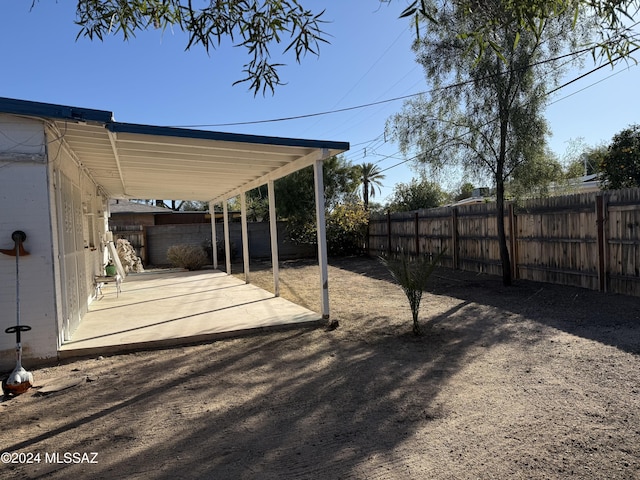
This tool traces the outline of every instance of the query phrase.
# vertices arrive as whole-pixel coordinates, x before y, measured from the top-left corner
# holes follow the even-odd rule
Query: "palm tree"
[[[423,293],[427,288],[430,277],[445,253],[446,249],[442,249],[435,257],[431,254],[424,254],[413,258],[401,251],[392,256],[386,257],[379,257],[380,261],[385,265],[393,277],[400,285],[406,295],[409,302],[413,321],[413,333],[417,336],[422,336],[423,332],[419,323],[419,315],[420,305]]]
[[[365,210],[368,210],[369,204],[369,197],[374,198],[377,186],[380,193],[381,182],[385,177],[381,173],[378,167],[372,163],[364,163],[359,166],[360,172],[360,178],[359,180],[362,185],[363,201]]]

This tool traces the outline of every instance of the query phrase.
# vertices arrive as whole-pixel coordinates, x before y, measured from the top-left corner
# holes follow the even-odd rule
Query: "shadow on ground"
[[[100,453],[98,465],[43,465],[13,468],[15,478],[62,478],[71,475],[77,478],[186,478],[384,478],[389,469],[399,472],[409,467],[393,455],[419,429],[447,415],[447,407],[437,399],[441,386],[476,354],[470,346],[500,342],[500,333],[474,328],[467,333],[462,330],[434,333],[428,341],[408,335],[371,335],[367,342],[342,340],[323,330],[275,333],[181,349],[185,355],[163,359],[163,351],[127,355],[118,359],[88,360],[91,381],[69,394],[31,399],[40,402],[42,410],[36,417],[24,418],[18,406],[11,412],[13,424],[30,426],[10,435],[6,431],[0,436],[5,451],[63,451]],[[37,425],[49,412],[59,412],[44,429]],[[368,470],[359,471],[365,461]]]
[[[354,298],[336,306],[341,327],[334,331],[315,330],[276,332],[175,349],[88,360],[72,364],[92,380],[67,393],[44,397],[21,397],[1,405],[12,426],[0,432],[0,441],[7,452],[98,452],[98,464],[3,465],[0,475],[5,478],[215,478],[228,479],[369,478],[551,478],[574,461],[584,464],[586,458],[602,464],[599,454],[612,458],[612,451],[626,462],[609,478],[628,478],[637,442],[615,442],[612,418],[627,422],[625,415],[599,410],[599,397],[593,405],[572,370],[565,386],[551,384],[562,371],[550,369],[544,383],[532,379],[552,362],[536,356],[534,366],[514,365],[501,349],[519,335],[509,350],[516,351],[541,342],[556,329],[638,354],[638,300],[571,288],[522,282],[505,289],[496,278],[441,270],[436,273],[434,287],[424,300],[429,327],[425,338],[411,336],[409,320],[398,322],[396,316],[408,313],[363,305],[347,310]],[[331,262],[332,267],[348,270],[375,280],[359,287],[388,293],[400,306],[399,289],[376,260],[349,259]],[[471,406],[489,405],[488,411],[453,411],[453,405],[467,405],[459,396],[475,395]],[[587,412],[548,438],[544,430],[567,420],[583,408]],[[432,437],[446,418],[449,437]],[[444,299],[438,312],[429,310],[429,302],[437,297]],[[572,354],[553,349],[555,363]],[[464,390],[446,390],[455,377]],[[516,406],[505,420],[501,405]],[[433,464],[423,451],[427,449],[441,461]],[[538,391],[535,402],[517,407]],[[598,441],[599,452],[584,450]],[[581,430],[585,418],[596,423]],[[486,366],[485,355],[492,349],[491,363]],[[507,376],[518,372],[520,384]],[[559,397],[544,408],[552,394]],[[605,376],[596,380],[608,387]],[[555,461],[559,470],[548,467]]]
[[[500,311],[509,313],[515,318],[524,318],[588,339],[616,347],[629,353],[640,354],[640,298],[600,292],[574,287],[541,283],[522,280],[516,280],[512,286],[506,288],[499,277],[440,268],[433,275],[430,290],[431,295],[444,295],[456,298],[468,303],[490,306]],[[336,259],[331,263],[336,267],[383,281],[394,282],[386,269],[375,259],[367,259],[363,256],[343,259]],[[428,305],[429,300],[425,297],[424,304]]]

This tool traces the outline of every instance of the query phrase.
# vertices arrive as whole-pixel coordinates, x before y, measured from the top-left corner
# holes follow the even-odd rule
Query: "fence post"
[[[367,228],[364,247],[366,256],[369,257],[370,255],[370,243],[371,227],[370,229],[371,221],[372,217],[370,212],[367,212],[368,219],[367,222]]]
[[[148,265],[148,251],[147,246],[148,242],[147,237],[147,228],[146,224],[141,226],[142,232],[142,237],[141,256],[143,263],[143,265]]]
[[[419,256],[420,252],[420,248],[419,241],[420,240],[419,233],[419,213],[415,211],[415,222],[414,220],[415,226],[415,243],[416,257]]]
[[[388,242],[387,249],[387,254],[390,256],[392,252],[391,228],[391,215],[389,209],[387,212],[387,237]]]
[[[596,212],[597,250],[598,260],[597,265],[598,271],[599,291],[607,291],[606,272],[606,263],[605,256],[607,252],[606,247],[606,238],[605,215],[606,203],[603,195],[596,195]]]
[[[452,249],[452,255],[453,269],[459,269],[459,263],[458,240],[458,208],[453,206],[452,211],[451,221]]]
[[[508,209],[509,219],[510,232],[509,233],[510,237],[511,255],[511,270],[512,278],[515,279],[519,278],[518,271],[518,265],[517,267],[518,258],[517,237],[516,239],[517,231],[517,220],[513,203],[509,203]]]

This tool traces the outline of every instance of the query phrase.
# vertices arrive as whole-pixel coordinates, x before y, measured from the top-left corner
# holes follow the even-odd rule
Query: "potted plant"
[[[111,277],[116,276],[117,274],[117,269],[115,265],[112,260],[109,260],[109,261],[105,267],[105,275]]]

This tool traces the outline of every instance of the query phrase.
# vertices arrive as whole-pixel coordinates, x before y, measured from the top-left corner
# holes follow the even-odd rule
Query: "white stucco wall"
[[[52,233],[51,228],[48,192],[48,171],[45,152],[44,127],[41,121],[0,114],[0,248],[5,249],[13,248],[12,231],[21,230],[28,236],[24,245],[30,256],[20,257],[19,267],[20,277],[20,302],[21,324],[32,326],[33,330],[23,334],[22,342],[24,363],[28,365],[29,359],[39,363],[57,356],[56,338],[55,297],[53,277]],[[11,370],[15,363],[15,335],[4,334],[4,329],[16,323],[16,264],[15,257],[0,254],[0,371]]]
[[[105,251],[102,240],[106,229],[106,210],[107,200],[102,197],[98,187],[83,169],[79,167],[69,147],[62,140],[65,134],[46,128],[50,178],[53,180],[50,192],[50,203],[53,207],[51,212],[55,233],[53,239],[54,263],[56,274],[56,294],[58,299],[57,306],[57,328],[59,346],[69,339],[64,336],[73,333],[73,328],[66,330],[63,324],[70,312],[69,305],[65,305],[65,292],[61,277],[65,274],[62,263],[62,249],[70,247],[62,244],[59,231],[64,228],[64,217],[65,203],[68,207],[72,199],[61,198],[63,176],[81,193],[81,202],[82,240],[75,248],[82,258],[78,260],[84,271],[77,279],[84,283],[78,291],[82,295],[79,313],[83,317],[94,298],[94,276],[103,274],[103,268]]]

